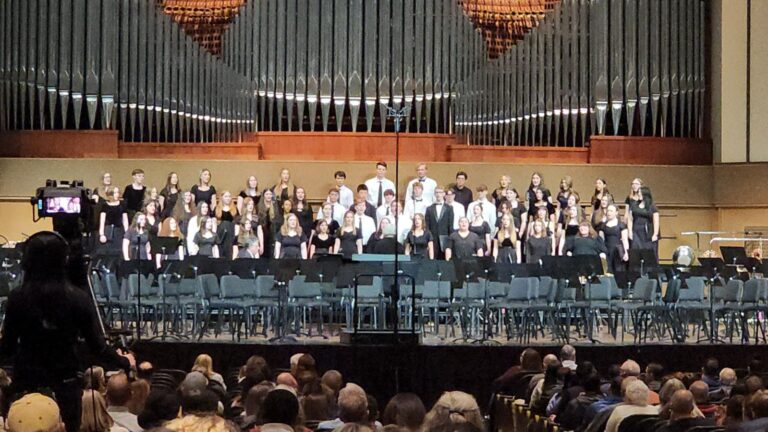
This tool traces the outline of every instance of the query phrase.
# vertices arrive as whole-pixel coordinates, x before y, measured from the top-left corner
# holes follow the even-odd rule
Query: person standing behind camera
[[[69,245],[56,233],[45,231],[34,235],[27,240],[22,261],[23,282],[20,288],[12,291],[9,296],[0,342],[0,354],[14,358],[14,378],[10,394],[16,395],[48,389],[55,393],[67,431],[72,432],[79,430],[81,411],[81,380],[77,374],[86,367],[79,355],[78,341],[83,338],[88,349],[105,367],[129,371],[136,364],[131,354],[122,355],[106,344],[103,334],[99,332],[95,308],[86,291],[72,285],[67,276]]]

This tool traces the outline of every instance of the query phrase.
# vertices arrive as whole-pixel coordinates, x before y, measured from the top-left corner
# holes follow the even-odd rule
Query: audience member
[[[719,374],[721,388],[720,392],[713,395],[713,400],[722,400],[730,397],[732,389],[737,379],[735,371],[731,368],[726,367],[722,368]]]
[[[575,371],[577,367],[576,360],[576,351],[574,347],[568,344],[566,344],[561,348],[560,353],[560,359],[562,366],[567,368],[571,370],[571,371]]]
[[[630,359],[626,361],[621,365],[620,369],[622,377],[640,377],[641,371],[639,364],[635,361]],[[658,405],[660,402],[659,397],[657,393],[649,389],[649,404],[654,405]]]
[[[632,415],[658,415],[659,408],[649,404],[649,390],[646,384],[637,378],[631,382],[626,388],[624,404],[616,406],[608,420],[605,431],[608,432],[617,432],[622,421],[626,418]]]
[[[142,379],[138,379],[130,382],[131,394],[131,398],[127,406],[128,406],[130,412],[137,415],[141,413],[145,405],[148,396],[150,392],[150,385],[149,381]]]
[[[180,406],[180,399],[176,392],[172,392],[163,390],[152,390],[148,396],[145,403],[144,408],[137,418],[138,423],[144,430],[148,430],[162,426],[166,422],[174,419],[178,417]]]
[[[304,416],[308,421],[324,421],[329,420],[335,417],[333,398],[334,392],[321,384],[320,378],[315,380],[305,385],[301,390],[300,405],[302,407]]]
[[[347,383],[345,387],[340,390],[337,402],[339,413],[337,419],[321,422],[318,426],[317,430],[332,430],[349,423],[366,424],[368,417],[368,403],[365,391],[359,386],[353,383]]]
[[[478,431],[484,430],[484,426],[482,416],[480,410],[474,397],[466,393],[459,391],[444,392],[430,411],[426,414],[424,422],[424,430],[432,432],[445,432],[461,430],[462,425],[468,424]]]
[[[215,381],[220,384],[226,392],[226,385],[222,376],[218,373],[213,370],[213,361],[209,354],[201,354],[197,356],[191,371],[201,372],[209,380]]]
[[[141,432],[143,429],[139,426],[136,414],[131,413],[128,406],[132,396],[131,387],[128,378],[125,374],[120,373],[109,378],[106,391],[107,411],[114,421],[115,425],[125,428],[130,432]]]
[[[689,389],[693,395],[697,408],[708,418],[714,418],[718,408],[717,405],[711,403],[709,397],[709,388],[706,382],[699,380],[692,383]]]
[[[241,430],[246,431],[250,430],[259,424],[261,420],[261,413],[264,401],[269,392],[275,388],[274,383],[265,381],[250,388],[244,399],[244,405],[245,409],[242,415],[237,417],[235,421]]]
[[[382,424],[386,426],[391,425],[396,425],[401,432],[416,432],[420,431],[426,415],[426,410],[422,401],[416,394],[410,393],[399,393],[392,398],[385,407],[382,418]]]
[[[276,384],[281,385],[285,385],[292,388],[297,392],[300,390],[299,385],[295,377],[291,373],[287,372],[283,372],[278,375],[275,380]]]
[[[712,358],[708,358],[702,368],[702,372],[701,381],[705,382],[708,386],[710,397],[711,397],[720,393],[721,384],[719,376],[720,368],[718,359]]]
[[[129,432],[126,428],[116,424],[113,419],[107,411],[106,403],[103,395],[99,392],[91,389],[84,392],[82,399],[82,411],[80,428],[80,432]]]
[[[563,428],[573,430],[580,426],[587,410],[591,405],[599,400],[600,396],[600,377],[594,372],[580,382],[583,390],[578,396],[568,402],[562,413],[556,416],[556,420]]]
[[[522,353],[520,357],[520,365],[512,366],[502,375],[495,380],[492,385],[493,392],[500,393],[514,396],[518,398],[524,398],[527,394],[528,385],[533,376],[542,372],[542,358],[537,350],[530,348],[526,348]]]
[[[669,423],[657,430],[657,432],[684,432],[693,427],[705,426],[715,426],[713,419],[697,416],[695,410],[696,406],[693,394],[689,390],[682,389],[676,391],[673,395],[668,405],[670,412]]]
[[[288,390],[277,388],[268,393],[265,398],[262,406],[261,415],[263,424],[254,430],[262,432],[293,432],[296,425],[299,414],[299,403],[295,394]]]
[[[105,393],[106,389],[106,385],[105,372],[103,368],[99,366],[93,366],[85,370],[83,377],[84,385],[83,389],[88,390],[93,389],[103,394]]]
[[[744,422],[735,426],[731,429],[735,432],[755,432],[768,430],[768,391],[760,389],[756,392],[747,398],[744,408]]]
[[[31,393],[24,396],[12,404],[9,410],[6,423],[9,432],[65,432],[65,427],[60,414],[60,410],[56,402],[49,397],[38,393]]]
[[[645,373],[643,380],[652,392],[658,392],[661,387],[664,374],[664,367],[660,364],[655,362],[651,362],[646,366]]]
[[[201,391],[199,379],[195,378],[196,381],[194,385],[190,385],[184,390],[182,390],[181,405],[182,417],[167,422],[163,427],[162,431],[191,432],[197,432],[201,431],[212,432],[239,432],[238,428],[233,424],[218,415],[219,401],[215,393],[203,387]]]

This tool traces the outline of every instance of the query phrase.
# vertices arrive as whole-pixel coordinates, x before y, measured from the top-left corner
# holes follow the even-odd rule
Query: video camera
[[[83,180],[64,181],[47,179],[45,186],[37,189],[35,196],[30,199],[33,207],[33,221],[37,222],[41,218],[49,217],[53,219],[54,230],[59,232],[69,240],[79,239],[83,232],[87,232],[92,229],[92,213],[91,204],[89,199],[90,191],[83,187]]]

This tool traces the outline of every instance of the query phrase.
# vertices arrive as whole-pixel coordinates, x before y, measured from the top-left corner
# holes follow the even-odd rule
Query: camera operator
[[[119,353],[107,345],[100,330],[94,305],[86,292],[72,285],[67,276],[67,270],[70,252],[68,243],[57,233],[45,231],[34,235],[27,240],[22,261],[24,276],[22,286],[10,293],[0,343],[0,353],[14,357],[13,382],[11,392],[16,395],[43,390],[53,390],[68,432],[78,431],[81,418],[81,390],[79,374],[85,367],[78,355],[78,340],[82,338],[93,355],[108,368],[128,371],[136,365],[132,355]]]

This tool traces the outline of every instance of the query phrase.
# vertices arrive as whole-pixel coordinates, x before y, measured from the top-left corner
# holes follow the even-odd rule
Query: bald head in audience
[[[692,394],[696,404],[707,404],[709,396],[709,387],[707,383],[703,381],[699,380],[692,383],[689,389]]]
[[[694,417],[695,400],[693,394],[688,390],[682,389],[676,391],[673,395],[669,403],[668,407],[670,411],[670,419],[673,420]]]
[[[293,389],[298,390],[298,383],[295,377],[291,373],[287,372],[283,372],[277,376],[276,380],[276,384],[280,385],[284,385]]]
[[[636,361],[632,360],[627,360],[620,366],[621,377],[636,377],[640,375],[641,369],[639,365]]]
[[[343,376],[339,371],[335,370],[327,370],[323,375],[321,379],[321,383],[333,391],[333,394],[337,396],[339,392],[343,385]]]
[[[543,363],[544,369],[546,369],[550,366],[554,365],[559,364],[560,361],[556,355],[552,354],[547,354],[543,359]]]

